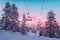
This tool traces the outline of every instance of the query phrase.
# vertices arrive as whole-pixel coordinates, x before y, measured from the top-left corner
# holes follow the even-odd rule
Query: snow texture
[[[16,32],[12,32],[8,31],[0,30],[0,40],[60,40],[60,39],[55,38],[51,38],[40,36],[41,37],[34,35],[35,34],[30,32],[26,35],[21,35],[20,33]]]

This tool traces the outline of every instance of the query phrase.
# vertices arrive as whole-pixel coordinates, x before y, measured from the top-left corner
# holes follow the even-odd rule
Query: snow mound
[[[41,36],[42,37],[36,36],[31,33],[31,36],[30,33],[26,35],[21,35],[20,33],[16,32],[10,32],[2,30],[0,30],[0,40],[60,40],[60,39],[52,38],[45,37]]]

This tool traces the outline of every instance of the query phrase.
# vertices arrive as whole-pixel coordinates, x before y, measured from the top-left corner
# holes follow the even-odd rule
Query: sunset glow
[[[26,0],[28,9],[29,9],[30,16],[32,17],[32,21],[27,21],[28,23],[33,24],[37,24],[38,20],[41,19],[41,24],[42,24],[46,23],[44,22],[47,21],[47,14],[51,9],[56,15],[56,19],[58,24],[60,25],[60,13],[59,9],[60,11],[60,6],[57,4],[60,4],[60,0],[44,0],[44,2],[43,8],[41,13],[40,14],[42,3],[43,1],[41,0]],[[22,16],[24,12],[26,15],[27,15],[27,9],[25,5],[24,0],[8,0],[10,1],[6,0],[2,0],[1,2],[0,0],[0,18],[2,13],[3,15],[3,10],[2,10],[4,7],[6,2],[10,2],[11,4],[15,3],[18,8],[19,13],[20,17],[19,15],[19,20],[22,20]],[[3,2],[4,2],[4,3],[3,4]],[[26,16],[26,17],[27,17],[27,16]]]

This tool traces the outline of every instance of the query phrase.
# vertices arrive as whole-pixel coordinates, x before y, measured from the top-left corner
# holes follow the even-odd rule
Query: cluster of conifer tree
[[[40,31],[39,32],[39,36],[44,36],[53,37],[60,38],[60,30],[56,20],[55,15],[52,11],[48,12],[47,19],[47,21],[45,23],[45,28],[41,27],[41,23],[40,26],[38,25],[36,25],[40,27],[35,28],[37,29],[28,28],[26,25],[26,18],[24,13],[23,16],[23,21],[20,27],[19,24],[20,26],[18,18],[19,18],[19,16],[18,9],[15,4],[11,4],[8,2],[6,2],[5,7],[3,9],[4,14],[2,14],[2,18],[0,22],[0,26],[1,30],[3,30],[15,32],[20,32],[22,34],[27,34],[31,29],[32,31],[32,32],[36,34],[36,30]]]
[[[45,29],[44,27],[45,31],[45,33],[44,30],[42,36],[44,34],[44,36],[53,37],[60,38],[60,30],[56,20],[55,15],[52,11],[48,12],[47,19],[47,21],[45,23]]]

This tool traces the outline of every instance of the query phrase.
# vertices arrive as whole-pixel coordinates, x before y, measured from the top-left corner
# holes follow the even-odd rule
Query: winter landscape
[[[60,40],[60,19],[59,21],[60,17],[60,10],[59,12],[60,8],[59,9],[60,6],[57,4],[60,4],[60,0],[1,0],[0,3],[0,40]]]

